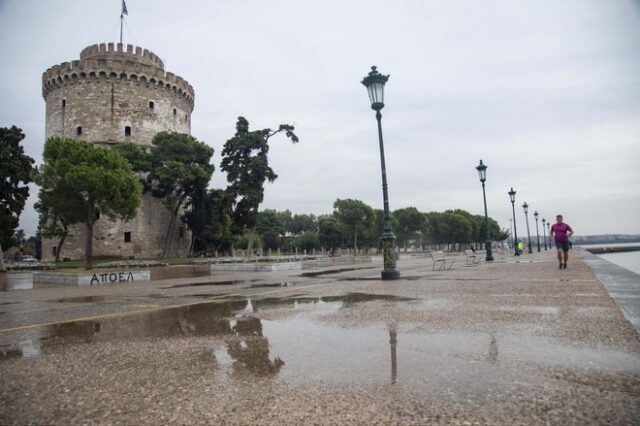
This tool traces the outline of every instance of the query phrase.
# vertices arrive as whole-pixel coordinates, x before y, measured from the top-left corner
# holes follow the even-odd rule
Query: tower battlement
[[[190,106],[190,113],[193,109],[195,94],[192,86],[181,77],[164,70],[164,63],[155,53],[137,46],[109,43],[103,43],[90,46],[82,50],[80,54],[80,59],[62,63],[51,67],[44,72],[42,78],[42,96],[46,99],[49,93],[58,87],[81,82],[88,79],[121,80],[143,84],[147,86],[155,86],[166,91],[175,96],[184,98]]]

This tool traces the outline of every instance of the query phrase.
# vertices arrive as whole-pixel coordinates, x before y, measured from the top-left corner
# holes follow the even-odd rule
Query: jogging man
[[[557,255],[559,262],[559,269],[566,269],[567,265],[569,246],[569,237],[574,233],[571,227],[567,224],[563,222],[563,215],[556,215],[556,223],[551,226],[550,233],[550,238],[554,238],[555,243],[557,250]]]

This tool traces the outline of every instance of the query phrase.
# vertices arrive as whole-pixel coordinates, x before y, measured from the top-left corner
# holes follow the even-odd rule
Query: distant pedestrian
[[[524,249],[524,242],[521,240],[519,240],[517,244],[517,249],[519,254],[523,253]]]
[[[559,269],[567,269],[568,252],[570,248],[570,242],[569,237],[574,233],[571,227],[567,224],[563,222],[563,215],[557,215],[556,219],[556,223],[551,226],[550,234],[550,238],[554,238],[555,243],[557,250],[557,257],[559,261]]]

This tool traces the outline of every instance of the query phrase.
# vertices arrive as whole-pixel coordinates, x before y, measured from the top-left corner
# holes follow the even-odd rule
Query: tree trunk
[[[247,258],[251,258],[253,254],[253,248],[255,237],[256,229],[256,225],[254,224],[249,233],[248,243],[247,248]]]
[[[6,268],[4,262],[4,256],[1,243],[0,244],[0,272],[5,272],[6,270]]]
[[[55,258],[55,262],[59,262],[60,260],[60,255],[61,249],[66,238],[67,234],[66,232],[60,239],[57,245],[56,250]]]
[[[354,258],[357,254],[357,225],[354,225]]]
[[[86,223],[86,230],[85,253],[85,269],[89,270],[93,268],[92,255],[93,226],[95,219],[95,206],[92,200],[89,200],[89,205]]]
[[[175,208],[172,213],[166,235],[162,254],[162,258],[166,258],[168,255],[170,250],[174,228],[179,209],[185,197],[181,197],[178,201]]]

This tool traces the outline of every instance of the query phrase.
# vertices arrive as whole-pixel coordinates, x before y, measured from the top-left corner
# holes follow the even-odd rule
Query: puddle
[[[306,277],[316,277],[326,275],[334,274],[338,274],[344,272],[358,271],[362,270],[375,269],[379,269],[378,265],[373,267],[353,268],[346,268],[330,270],[326,271],[308,272],[303,273],[299,276]]]
[[[188,287],[211,286],[221,286],[241,284],[247,284],[253,282],[260,281],[257,279],[250,280],[238,280],[216,281],[200,282],[194,283],[180,284],[164,287],[160,287],[161,289],[182,288]]]
[[[83,297],[79,297],[65,298],[57,300],[57,302],[62,303],[91,303],[102,302],[106,300],[106,296],[81,296]]]
[[[251,285],[250,288],[274,288],[291,287],[295,285],[293,282],[285,282],[281,283],[260,284]]]
[[[77,362],[92,362],[92,350],[122,350],[123,345],[141,351],[159,351],[167,339],[201,339],[202,345],[209,345],[211,368],[218,368],[220,374],[278,378],[293,383],[311,383],[319,381],[347,385],[362,383],[395,385],[400,383],[436,391],[456,388],[460,391],[485,395],[487,388],[509,389],[512,384],[525,382],[547,387],[549,378],[537,372],[542,368],[587,368],[639,377],[640,358],[637,354],[565,344],[558,340],[528,335],[458,331],[430,330],[428,324],[418,325],[386,323],[383,319],[391,310],[380,303],[381,315],[378,323],[361,323],[352,328],[325,319],[339,317],[345,309],[360,309],[358,304],[415,301],[420,309],[426,309],[434,303],[447,304],[444,300],[428,301],[384,294],[350,293],[342,296],[308,297],[301,295],[286,298],[242,299],[208,302],[105,319],[56,324],[11,335],[12,343],[7,343],[6,334],[0,346],[0,363],[21,357],[29,358],[64,350],[71,345],[83,345],[72,352],[81,355]],[[269,320],[259,314],[270,309],[291,309],[291,315]],[[553,314],[554,310],[545,306],[524,307],[538,313]],[[189,364],[177,368],[190,369]],[[403,309],[400,304],[391,309]],[[79,301],[87,298],[66,299]]]

